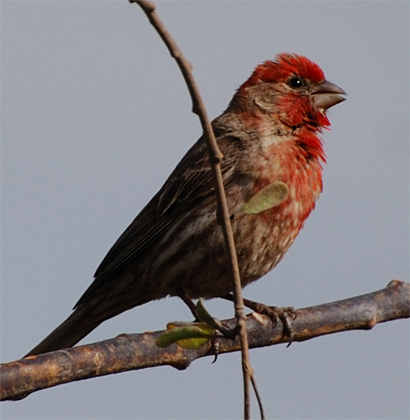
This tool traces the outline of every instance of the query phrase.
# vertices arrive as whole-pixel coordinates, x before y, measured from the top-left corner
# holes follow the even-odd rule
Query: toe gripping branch
[[[277,325],[279,320],[283,323],[283,335],[289,338],[289,342],[287,348],[293,342],[294,332],[292,325],[292,321],[296,319],[297,314],[293,307],[284,307],[268,306],[264,304],[246,299],[243,299],[244,305],[247,307],[260,314],[268,316],[271,320],[273,325],[273,329]],[[232,294],[223,295],[222,298],[233,302],[233,298]]]

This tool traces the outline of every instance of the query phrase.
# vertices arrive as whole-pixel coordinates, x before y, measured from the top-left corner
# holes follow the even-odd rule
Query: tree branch
[[[205,345],[197,350],[183,349],[174,344],[164,350],[155,344],[156,339],[163,331],[138,334],[122,334],[115,338],[97,343],[48,353],[0,365],[0,401],[23,399],[32,392],[62,384],[94,377],[158,366],[170,365],[180,370],[186,369],[194,360],[214,354],[211,344]],[[393,280],[384,289],[368,294],[344,300],[297,310],[297,317],[292,324],[294,331],[293,341],[304,341],[320,336],[349,330],[370,329],[379,323],[410,317],[410,283]],[[274,329],[268,317],[253,313],[247,316],[246,323],[250,348],[265,347],[287,342],[289,338],[282,336],[283,328],[280,320]],[[240,350],[239,339],[231,340],[218,337],[215,342],[219,355]],[[225,320],[228,326],[235,326],[236,319]]]

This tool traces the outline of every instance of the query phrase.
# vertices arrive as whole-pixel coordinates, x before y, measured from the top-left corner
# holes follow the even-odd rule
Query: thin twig
[[[265,420],[266,419],[264,411],[262,399],[259,392],[255,378],[254,374],[252,374],[251,377],[251,382],[254,389],[255,394],[260,412],[261,420]]]
[[[244,386],[245,403],[244,404],[244,419],[250,419],[249,394],[249,385],[250,375],[252,371],[249,354],[248,342],[245,324],[244,306],[241,291],[241,284],[236,250],[230,222],[229,213],[224,188],[222,174],[220,166],[223,156],[219,149],[200,94],[191,70],[192,66],[186,59],[158,16],[155,11],[156,7],[152,2],[145,0],[130,0],[131,3],[137,3],[142,9],[166,45],[171,55],[176,61],[183,75],[192,99],[193,107],[193,111],[199,117],[207,144],[211,169],[215,183],[216,191],[218,220],[221,224],[225,241],[232,278],[235,313],[241,344],[242,365]]]

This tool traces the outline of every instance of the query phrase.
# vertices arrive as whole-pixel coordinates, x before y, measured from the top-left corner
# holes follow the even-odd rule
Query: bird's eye
[[[293,77],[288,81],[288,85],[293,88],[300,88],[304,86],[305,86],[306,83],[305,83],[304,79],[303,79],[299,77]]]

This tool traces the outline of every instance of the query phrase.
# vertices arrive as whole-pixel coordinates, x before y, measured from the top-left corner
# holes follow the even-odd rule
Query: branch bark
[[[0,400],[19,400],[36,391],[70,382],[127,371],[143,369],[158,366],[170,365],[180,370],[186,369],[196,359],[214,355],[211,345],[205,345],[197,350],[182,349],[175,344],[165,349],[156,346],[155,341],[162,331],[139,334],[122,334],[113,339],[27,358],[0,365]],[[379,323],[410,317],[410,283],[393,280],[383,290],[345,300],[296,310],[297,317],[292,324],[294,331],[293,341],[304,341],[320,336],[344,331],[361,329],[369,330]],[[265,347],[287,342],[289,338],[282,336],[283,328],[280,320],[274,329],[269,318],[253,312],[245,318],[250,348]],[[216,341],[219,355],[240,350],[239,339],[231,340],[219,337]],[[223,321],[229,326],[237,324],[235,319]]]

